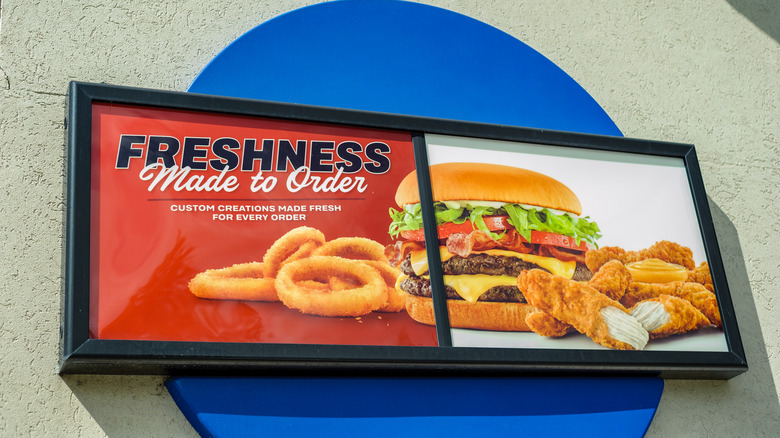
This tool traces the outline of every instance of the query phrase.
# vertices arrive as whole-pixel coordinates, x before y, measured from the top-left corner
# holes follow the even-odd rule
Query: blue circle
[[[623,135],[606,113],[590,95],[560,68],[524,43],[489,25],[457,13],[426,5],[388,0],[346,0],[309,6],[279,16],[250,30],[230,44],[205,67],[189,88],[190,92],[421,116],[618,136]]]

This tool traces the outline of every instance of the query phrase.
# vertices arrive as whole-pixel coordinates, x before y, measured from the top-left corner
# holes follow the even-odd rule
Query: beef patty
[[[479,274],[517,276],[524,270],[537,269],[547,270],[533,263],[527,262],[515,257],[498,256],[486,254],[473,254],[468,257],[452,257],[442,263],[442,270],[444,275],[474,275]],[[418,296],[432,297],[430,280],[416,275],[413,270],[410,258],[408,255],[399,267],[408,277],[402,281],[400,288],[408,293]],[[480,296],[478,301],[513,302],[526,303],[525,299],[517,286],[498,286],[490,289]],[[584,265],[578,263],[572,278],[577,281],[588,281],[592,276],[591,271]],[[462,299],[452,287],[445,286],[446,294],[448,299]]]

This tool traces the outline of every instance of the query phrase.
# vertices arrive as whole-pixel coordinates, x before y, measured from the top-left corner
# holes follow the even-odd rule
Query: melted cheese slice
[[[565,262],[551,257],[544,257],[535,255],[525,254],[504,250],[495,250],[476,251],[472,254],[486,254],[496,256],[514,257],[527,262],[535,264],[547,270],[553,274],[570,279],[573,277],[576,267],[576,261]],[[410,253],[412,267],[414,271],[418,276],[428,270],[428,265],[427,256],[425,250],[417,250]],[[442,263],[456,255],[447,251],[446,247],[440,246],[440,253]]]
[[[465,300],[473,304],[477,302],[478,298],[488,290],[497,286],[517,286],[517,278],[512,276],[498,276],[482,274],[475,275],[443,275],[443,281],[446,286],[450,286]]]
[[[476,303],[480,296],[492,288],[498,286],[516,286],[516,277],[510,276],[497,276],[481,274],[475,275],[443,275],[443,283],[447,286],[452,287],[462,298],[470,303]],[[400,285],[408,276],[403,274],[398,277],[395,287],[400,289]],[[429,276],[425,275],[420,278],[429,279]]]

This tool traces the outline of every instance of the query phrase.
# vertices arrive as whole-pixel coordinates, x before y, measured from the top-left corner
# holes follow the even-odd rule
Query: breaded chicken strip
[[[622,263],[616,260],[612,260],[603,265],[600,270],[586,283],[598,291],[612,299],[617,301],[623,296],[628,285],[631,281],[631,276],[629,272]],[[569,324],[565,323],[550,315],[542,311],[538,311],[527,315],[525,322],[532,331],[542,336],[549,337],[560,337],[576,330]]]
[[[574,327],[559,320],[546,312],[541,311],[537,311],[527,315],[525,321],[531,331],[545,337],[560,337],[575,331]]]
[[[659,297],[640,302],[630,309],[630,314],[636,318],[649,333],[651,339],[656,339],[691,332],[710,325],[708,318],[688,301],[683,299],[667,295],[660,295]]]
[[[616,260],[612,260],[603,265],[599,271],[587,283],[601,293],[616,301],[620,299],[626,291],[626,288],[631,281],[631,275],[623,264]],[[525,322],[531,330],[533,332],[543,336],[558,338],[569,333],[576,331],[571,325],[561,321],[548,313],[539,311],[529,314],[525,318]]]
[[[541,311],[549,314],[562,322],[572,325],[578,331],[586,335],[599,344],[613,349],[634,350],[643,349],[649,338],[647,331],[633,318],[621,304],[601,293],[587,284],[556,276],[539,269],[523,271],[516,282],[529,303]]]
[[[630,273],[623,263],[617,260],[610,260],[601,266],[598,271],[592,271],[596,273],[588,282],[589,285],[610,298],[614,300],[619,301],[625,293],[628,286],[631,282],[632,278]]]
[[[691,249],[670,241],[658,241],[649,248],[637,251],[627,251],[619,247],[605,247],[598,249],[589,250],[586,254],[586,265],[593,272],[598,271],[600,267],[610,260],[618,260],[625,264],[648,259],[655,258],[671,263],[677,264],[684,267],[688,270],[692,270],[696,267]]]
[[[706,287],[698,283],[677,281],[668,283],[642,283],[634,282],[628,285],[626,293],[620,301],[625,306],[630,308],[643,301],[659,297],[661,295],[668,295],[684,299],[691,303],[694,307],[704,314],[712,324],[721,328],[722,324],[716,297],[714,293],[707,290]]]
[[[694,269],[688,271],[688,282],[693,282],[701,284],[705,286],[705,288],[711,292],[714,292],[714,288],[712,279],[709,267],[707,262],[705,261],[698,266]]]

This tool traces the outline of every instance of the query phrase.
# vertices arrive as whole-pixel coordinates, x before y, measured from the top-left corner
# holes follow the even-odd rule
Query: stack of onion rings
[[[275,277],[277,273],[285,264],[301,259],[309,257],[316,249],[325,243],[325,239],[324,235],[319,229],[303,226],[294,229],[288,232],[277,240],[267,251],[263,259],[264,267],[264,275],[267,277]]]
[[[220,269],[210,269],[196,275],[189,283],[189,289],[198,298],[232,300],[271,301],[279,301],[274,284],[274,278],[268,278],[264,276],[263,263],[252,262],[239,264]]]
[[[402,273],[387,262],[384,246],[373,240],[361,237],[343,237],[326,242],[324,234],[315,228],[303,226],[289,231],[277,240],[266,252],[262,262],[244,263],[221,269],[211,269],[197,275],[189,283],[190,290],[198,298],[264,301],[281,301],[288,307],[296,309],[304,313],[325,316],[360,316],[374,311],[385,312],[398,312],[404,309],[407,294],[395,287],[397,279]]]
[[[276,277],[275,285],[279,298],[287,307],[296,309],[303,313],[324,316],[358,316],[367,314],[382,307],[387,301],[387,289],[385,281],[377,270],[359,261],[329,256],[315,256],[305,259],[301,259],[285,264],[279,271]],[[335,290],[331,289],[334,277],[340,279],[340,286]],[[312,287],[312,284],[322,284],[328,287]]]

